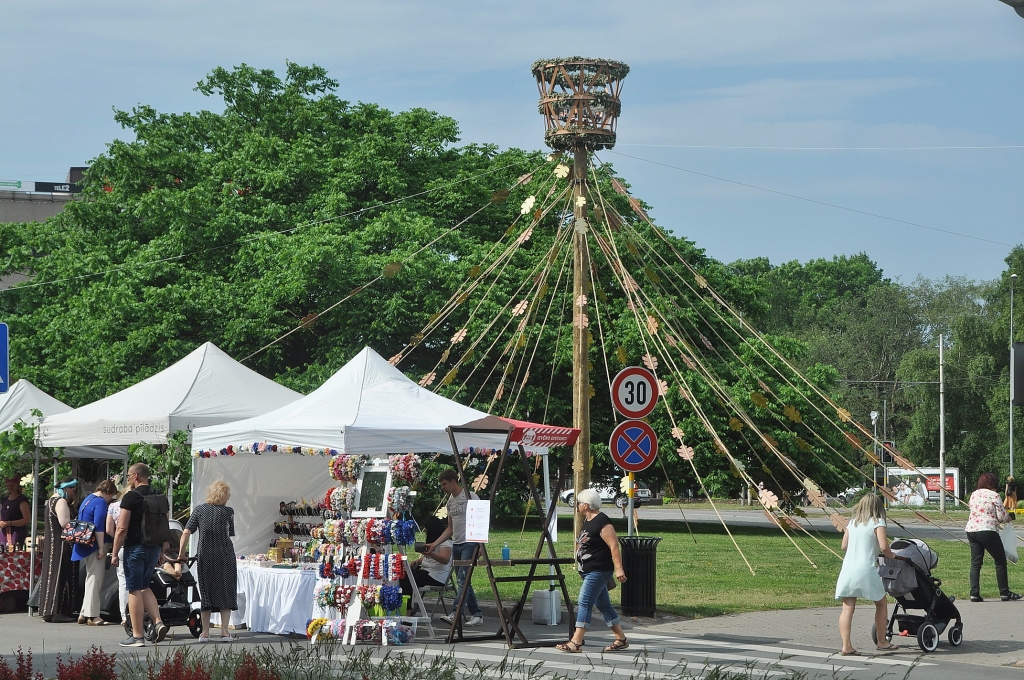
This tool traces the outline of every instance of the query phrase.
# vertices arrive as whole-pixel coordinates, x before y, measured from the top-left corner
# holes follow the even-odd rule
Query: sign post
[[[5,323],[0,323],[0,393],[7,393],[10,384],[9,363],[9,336],[8,325]]]

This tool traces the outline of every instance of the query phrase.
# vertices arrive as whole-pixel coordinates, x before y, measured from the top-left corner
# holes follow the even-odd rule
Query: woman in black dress
[[[585,520],[576,541],[576,559],[583,581],[578,597],[575,630],[571,639],[555,647],[563,652],[581,653],[586,631],[591,622],[592,609],[595,605],[599,610],[605,623],[614,632],[615,640],[603,650],[610,652],[628,649],[629,644],[622,627],[620,618],[611,604],[608,591],[608,583],[613,579],[620,583],[625,582],[626,577],[623,569],[617,536],[612,524],[605,514],[601,512],[601,501],[599,493],[593,489],[585,489],[576,496],[577,510]]]
[[[54,493],[47,501],[41,576],[39,591],[39,613],[45,622],[58,623],[76,621],[72,616],[78,593],[77,564],[71,561],[73,544],[61,538],[62,529],[74,516],[71,505],[75,497],[77,480],[66,476],[57,483]]]
[[[23,550],[26,539],[29,533],[29,526],[31,516],[29,500],[23,493],[20,481],[17,477],[5,479],[7,496],[0,500],[0,542],[8,551]]]
[[[237,566],[231,538],[234,534],[234,510],[226,505],[231,493],[229,487],[224,481],[214,481],[207,490],[206,502],[194,508],[181,538],[179,549],[179,560],[187,560],[189,536],[198,531],[197,564],[197,576],[201,602],[202,631],[198,642],[209,642],[211,613],[216,609],[220,612],[221,642],[235,641],[229,630],[231,611],[237,610]]]

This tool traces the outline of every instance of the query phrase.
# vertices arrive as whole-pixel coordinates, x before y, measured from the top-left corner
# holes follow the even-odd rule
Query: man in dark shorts
[[[127,481],[131,490],[125,493],[121,500],[120,510],[112,550],[111,565],[116,567],[118,563],[118,549],[124,548],[124,570],[128,595],[128,606],[133,635],[119,644],[125,647],[145,647],[143,623],[144,612],[148,612],[156,631],[156,642],[164,641],[170,627],[163,623],[155,596],[150,588],[150,582],[166,545],[143,545],[142,540],[142,526],[144,514],[144,497],[152,493],[149,484],[151,473],[148,465],[137,463],[129,468]]]

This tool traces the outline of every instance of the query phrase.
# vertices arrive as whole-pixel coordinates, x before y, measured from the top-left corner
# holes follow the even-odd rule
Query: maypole
[[[591,151],[614,147],[616,122],[621,108],[619,97],[622,80],[628,73],[630,67],[620,62],[572,57],[536,61],[532,66],[540,94],[539,109],[545,120],[545,142],[555,151],[572,153],[573,239],[573,352],[572,376],[573,390],[573,426],[581,432],[574,449],[573,474],[575,494],[590,486],[590,400],[593,392],[589,377],[589,352],[591,333],[588,328],[590,258],[587,195],[587,178]],[[581,518],[576,514],[574,534],[579,534]]]

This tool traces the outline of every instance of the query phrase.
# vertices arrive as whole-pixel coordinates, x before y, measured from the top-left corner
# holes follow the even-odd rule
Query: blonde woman
[[[220,614],[221,642],[235,641],[229,630],[231,611],[237,610],[236,592],[237,576],[236,560],[231,539],[234,535],[234,510],[226,505],[230,497],[230,489],[226,483],[218,480],[212,483],[206,492],[206,502],[194,508],[182,535],[178,554],[180,560],[187,560],[189,536],[198,531],[197,568],[197,579],[200,593],[202,629],[198,642],[210,642],[210,623],[212,612],[218,609]]]
[[[877,569],[879,551],[891,560],[895,558],[889,546],[886,530],[886,511],[881,497],[870,492],[862,498],[854,508],[852,517],[842,539],[842,548],[846,552],[836,587],[835,598],[842,600],[842,609],[839,620],[839,626],[842,643],[841,654],[845,656],[860,656],[852,644],[852,620],[858,598],[872,601],[875,605],[875,625],[878,632],[878,651],[893,651],[899,648],[886,640],[885,634],[888,624],[886,593]]]

